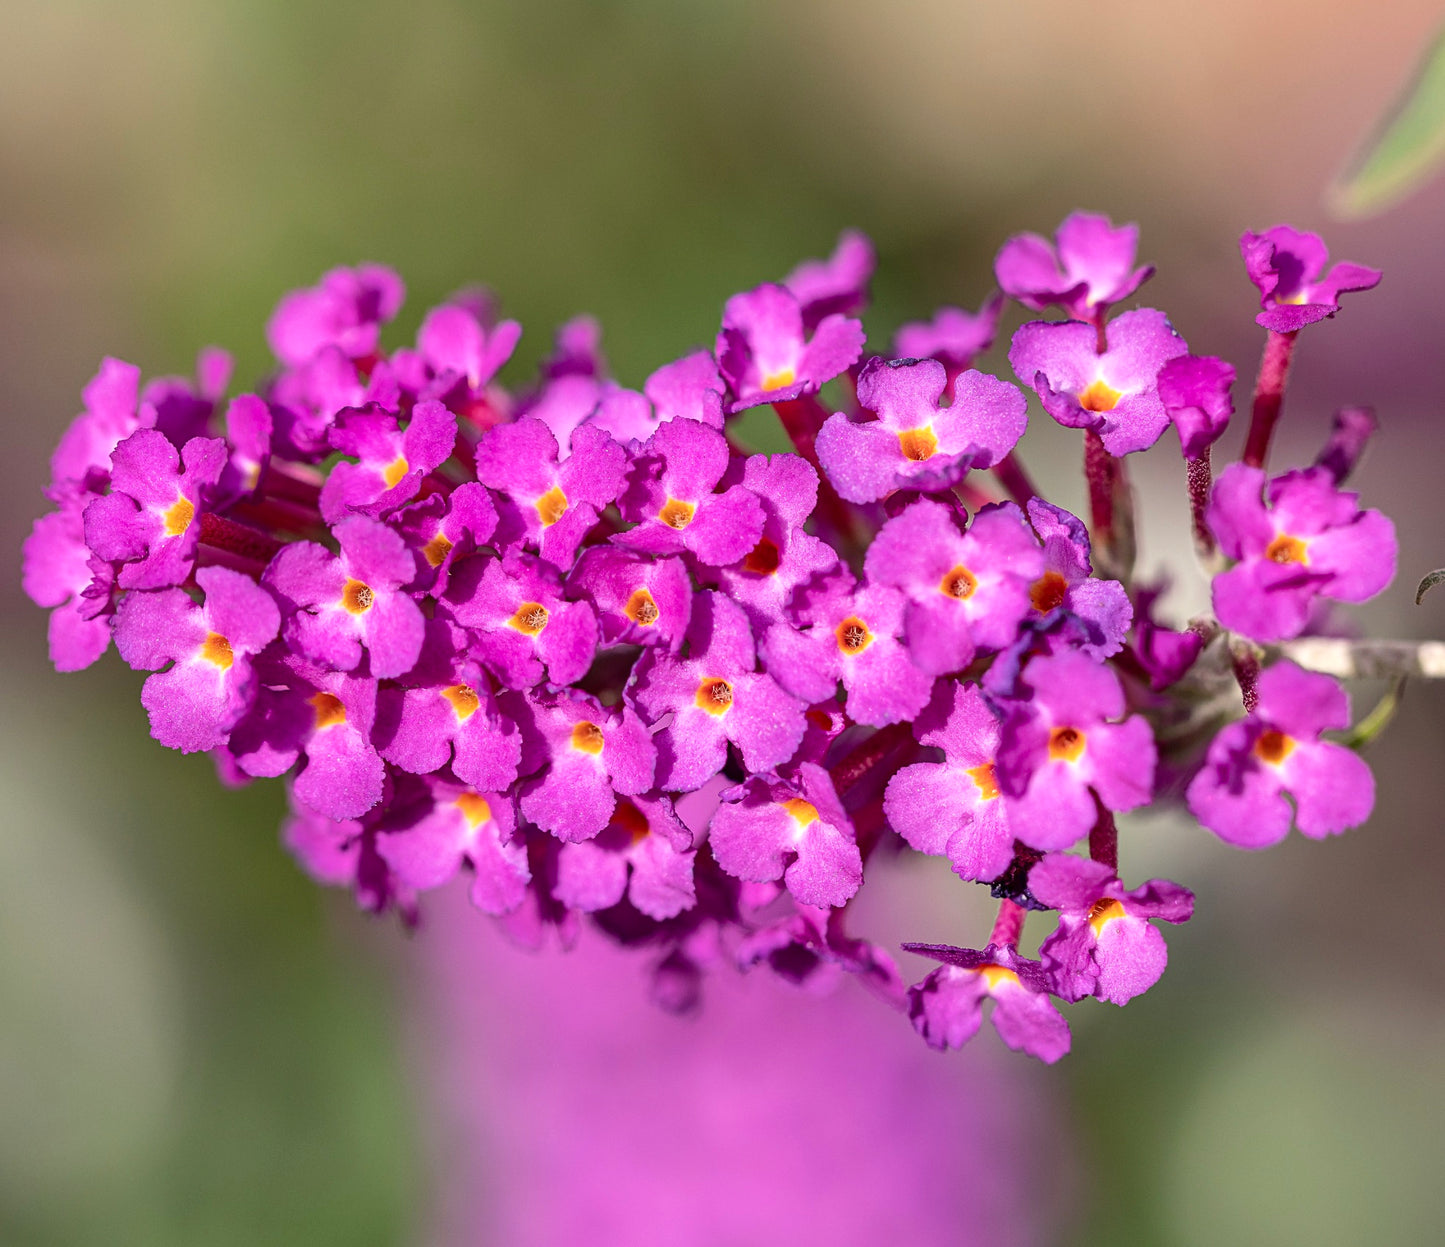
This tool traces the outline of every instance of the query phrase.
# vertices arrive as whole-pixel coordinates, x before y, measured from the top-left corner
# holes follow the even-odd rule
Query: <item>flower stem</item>
[[[1217,548],[1213,534],[1206,521],[1206,511],[1212,486],[1211,448],[1205,447],[1198,457],[1186,460],[1187,477],[1193,532],[1196,549],[1202,561],[1208,564],[1213,560]]]
[[[1008,899],[1003,899],[1000,903],[998,914],[989,939],[989,946],[1015,949],[1021,936],[1027,912],[1025,908]]]
[[[283,543],[266,533],[211,512],[202,512],[200,519],[199,543],[243,559],[256,561],[264,566],[280,549]]]
[[[1261,668],[1261,654],[1258,648],[1248,641],[1235,637],[1230,647],[1230,657],[1234,675],[1241,691],[1243,707],[1247,714],[1253,714],[1258,702],[1257,684]]]
[[[1011,498],[1022,507],[1038,494],[1029,476],[1015,453],[1011,451],[992,468],[997,479]]]
[[[911,724],[902,722],[879,729],[865,739],[828,770],[837,792],[842,796],[881,762],[900,744],[913,738]]]
[[[1109,454],[1097,431],[1086,429],[1084,433],[1084,469],[1089,493],[1091,541],[1095,558],[1095,570],[1102,575],[1129,583],[1135,553],[1132,492],[1123,460]]]
[[[1112,813],[1095,796],[1097,812],[1096,821],[1089,834],[1089,853],[1091,859],[1107,866],[1117,874],[1118,866],[1118,838],[1117,827]]]
[[[1250,467],[1264,468],[1275,426],[1280,413],[1298,330],[1285,333],[1270,331],[1262,358],[1253,400],[1251,422],[1242,461]]]

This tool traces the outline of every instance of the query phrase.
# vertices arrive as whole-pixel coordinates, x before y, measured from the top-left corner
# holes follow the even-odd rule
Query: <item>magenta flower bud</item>
[[[1138,241],[1138,225],[1114,226],[1107,216],[1077,211],[1066,217],[1056,233],[1056,246],[1037,234],[1027,233],[1010,238],[1000,250],[995,261],[995,277],[1003,292],[1037,312],[1058,304],[1074,319],[1100,321],[1110,305],[1131,296],[1154,272],[1153,266],[1134,267]]]
[[[109,563],[93,558],[85,541],[81,507],[85,495],[36,520],[23,546],[22,583],[25,592],[38,606],[52,608],[47,629],[50,659],[59,671],[78,671],[92,665],[108,648],[111,636],[109,621],[114,573]]]
[[[1000,738],[1000,719],[976,686],[949,681],[940,683],[931,701],[913,724],[919,743],[943,749],[944,762],[921,762],[900,769],[888,783],[883,809],[890,825],[914,848],[923,853],[946,856],[961,879],[992,881],[1009,867],[1014,855],[1014,836],[995,771]]]
[[[1233,463],[1217,479],[1205,517],[1223,552],[1236,564],[1213,580],[1214,611],[1222,625],[1262,643],[1298,636],[1306,627],[1313,604],[1318,597],[1360,603],[1382,591],[1394,578],[1398,547],[1393,523],[1378,511],[1358,507],[1358,494],[1338,489],[1326,468],[1294,471],[1268,481],[1262,470]]]
[[[903,949],[944,963],[908,992],[908,1007],[915,1029],[932,1048],[960,1048],[980,1030],[984,1001],[993,1000],[992,1023],[1006,1046],[1052,1064],[1069,1051],[1071,1040],[1068,1024],[1050,999],[1048,975],[1039,962],[1018,956],[1015,949],[992,945],[982,951],[942,945],[904,943]]]
[[[492,325],[486,324],[475,308],[463,301],[444,304],[428,312],[418,331],[417,350],[435,377],[432,387],[439,396],[460,383],[473,393],[483,390],[513,354],[522,332],[519,322],[508,320]]]
[[[899,328],[894,339],[894,355],[901,358],[933,359],[943,364],[949,376],[953,377],[971,367],[976,359],[992,346],[1004,301],[1002,293],[995,292],[987,298],[976,314],[954,307],[940,307],[931,321],[907,322]]]
[[[1173,358],[1163,365],[1157,376],[1158,393],[1166,414],[1178,431],[1185,459],[1197,459],[1224,433],[1234,409],[1230,391],[1236,376],[1233,366],[1218,358],[1185,355]]]
[[[83,390],[84,411],[71,422],[51,457],[52,484],[50,494],[57,502],[76,493],[100,493],[109,481],[112,455],[119,444],[140,428],[154,426],[156,414],[152,405],[139,403],[140,370],[135,366],[107,356],[96,375]]]
[[[1167,880],[1152,880],[1134,891],[1126,891],[1110,867],[1100,862],[1053,852],[1031,868],[1028,878],[1029,891],[1038,902],[1060,911],[1058,927],[1041,945],[1039,957],[1052,978],[1052,990],[1065,1000],[1075,1001],[1092,995],[1120,1006],[1154,986],[1167,965],[1167,948],[1162,935],[1149,919],[1180,923],[1192,917],[1194,897],[1189,890]]]
[[[783,402],[816,392],[821,385],[849,369],[860,356],[865,338],[861,322],[838,314],[823,316],[810,338],[806,335],[802,308],[796,296],[783,286],[766,284],[728,299],[715,349],[720,371],[736,395],[730,410],[736,411],[763,403]]]
[[[1078,321],[1026,323],[1015,332],[1008,358],[1018,378],[1037,392],[1045,411],[1064,427],[1096,430],[1110,455],[1121,456],[1152,447],[1170,421],[1158,391],[1157,378],[1165,362],[1188,353],[1188,347],[1161,311],[1138,308],[1117,317],[1106,325],[1106,350],[1099,352],[1096,327]]]
[[[822,467],[841,496],[855,503],[871,502],[901,488],[930,492],[949,490],[973,468],[986,468],[998,462],[1014,448],[1027,426],[1027,403],[1016,386],[970,369],[957,378],[952,404],[939,406],[948,379],[944,367],[935,360],[883,360],[875,357],[865,365],[858,379],[858,401],[864,409],[877,415],[876,421],[856,423],[840,412],[830,416],[817,436],[817,450]]]
[[[273,598],[248,577],[220,566],[199,569],[195,577],[206,597],[199,605],[180,588],[130,593],[122,601],[116,617],[115,636],[120,655],[133,669],[159,672],[147,678],[140,698],[150,717],[152,736],[163,745],[189,753],[217,748],[249,708],[255,695],[252,658],[277,636],[281,616]]]
[[[812,763],[802,763],[792,784],[755,777],[726,792],[709,828],[709,844],[718,863],[726,872],[746,881],[765,882],[781,879],[799,904],[839,907],[857,892],[862,883],[863,867],[850,819],[844,811],[826,771]]]
[[[1319,738],[1322,731],[1349,727],[1349,697],[1330,676],[1303,671],[1291,662],[1279,662],[1259,675],[1257,707],[1247,719],[1227,726],[1212,740],[1204,766],[1188,786],[1188,807],[1201,823],[1227,842],[1243,848],[1265,848],[1286,838],[1292,823],[1307,837],[1320,839],[1364,823],[1374,806],[1374,780],[1368,767],[1351,749]]]
[[[1259,234],[1247,230],[1240,237],[1240,249],[1250,281],[1259,289],[1261,312],[1255,317],[1258,324],[1277,333],[1289,333],[1336,314],[1341,293],[1373,289],[1383,276],[1378,270],[1348,262],[1340,262],[1326,272],[1329,252],[1320,236],[1281,224]]]
[[[326,347],[335,347],[351,358],[367,357],[377,350],[380,326],[394,317],[404,299],[405,289],[400,277],[388,267],[368,264],[353,269],[339,268],[326,273],[316,287],[295,291],[282,298],[267,327],[267,340],[279,361],[291,368],[305,365]]]
[[[835,314],[854,315],[867,305],[869,283],[876,264],[875,250],[868,237],[857,230],[847,230],[840,235],[834,251],[827,260],[808,260],[801,263],[785,278],[783,284],[799,303],[805,329],[811,332],[827,317]]]

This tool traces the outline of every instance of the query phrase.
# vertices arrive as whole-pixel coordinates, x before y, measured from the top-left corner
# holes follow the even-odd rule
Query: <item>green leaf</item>
[[[1415,601],[1417,605],[1421,604],[1424,596],[1433,588],[1445,581],[1445,567],[1428,573],[1419,584],[1415,597]]]
[[[1368,714],[1344,734],[1342,742],[1346,747],[1359,751],[1369,745],[1391,722],[1399,706],[1405,686],[1405,676],[1395,677],[1386,693]]]
[[[1336,218],[1357,220],[1377,215],[1422,186],[1445,161],[1445,31],[1434,40],[1410,83],[1368,142],[1326,194],[1327,206]]]

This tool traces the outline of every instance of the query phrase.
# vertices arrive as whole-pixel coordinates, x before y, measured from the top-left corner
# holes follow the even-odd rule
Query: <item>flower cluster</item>
[[[996,292],[976,314],[951,307],[899,331],[894,354],[869,355],[862,323],[874,253],[862,234],[844,234],[834,255],[726,300],[715,344],[663,365],[634,390],[610,377],[593,321],[570,322],[530,383],[499,383],[522,331],[468,291],[424,315],[413,346],[383,347],[383,330],[404,302],[401,278],[379,265],[337,270],[283,299],[267,327],[278,368],[258,391],[227,398],[229,357],[207,350],[193,378],[142,382],[134,366],[107,358],[53,458],[52,503],[25,546],[25,589],[48,609],[54,665],[73,672],[115,647],[146,679],[141,697],[156,741],[184,752],[210,751],[225,782],[288,776],[287,846],[314,877],[414,922],[422,893],[465,875],[473,903],[524,943],[571,942],[583,920],[650,957],[654,998],[675,1011],[695,1006],[705,972],[727,963],[818,986],[851,972],[908,1014],[928,1044],[957,1047],[978,1030],[986,1000],[1003,1041],[1052,1062],[1070,1046],[1060,1001],[1127,1001],[1159,980],[1167,955],[1157,922],[1186,921],[1192,893],[1161,879],[1130,888],[1119,877],[1117,817],[1180,793],[1205,828],[1244,848],[1343,831],[1370,815],[1373,780],[1354,751],[1321,735],[1350,725],[1345,691],[1282,656],[1281,644],[1322,625],[1321,600],[1359,602],[1383,590],[1395,571],[1392,525],[1341,487],[1364,437],[1336,435],[1315,466],[1269,477],[1258,454],[1213,478],[1208,455],[1233,414],[1231,365],[1194,355],[1164,313],[1140,306],[1111,315],[1153,272],[1136,264],[1137,229],[1079,212],[1050,240],[1025,234],[999,251]],[[849,927],[866,871],[905,851],[945,858],[958,878],[989,886],[1001,908],[984,949],[908,944],[940,964],[910,990],[889,955]],[[1149,449],[1173,423],[1188,463],[1198,538],[1214,575],[1214,616],[1172,629],[1153,616],[1159,588],[1134,582],[1126,456]],[[1320,240],[1280,227],[1241,242],[1271,338],[1255,407],[1272,426],[1283,387],[1279,340],[1337,311],[1340,291],[1369,288],[1379,275],[1349,264],[1326,273]],[[1029,421],[1029,391],[1053,422],[1083,433],[1089,522],[1037,495],[1014,451]],[[1067,317],[1023,322],[1007,352],[1017,383],[972,367],[996,334],[1005,299]],[[752,408],[773,410],[797,453],[747,453]],[[1033,959],[1018,950],[1028,912],[1057,915]]]

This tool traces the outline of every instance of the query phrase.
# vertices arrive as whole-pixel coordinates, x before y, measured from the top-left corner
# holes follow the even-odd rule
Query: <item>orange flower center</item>
[[[1107,924],[1115,919],[1125,917],[1126,913],[1121,903],[1116,900],[1104,898],[1095,902],[1090,911],[1088,920],[1096,936],[1100,933]]]
[[[794,821],[801,827],[805,827],[818,820],[819,816],[818,812],[812,804],[800,798],[787,799],[781,803],[783,807]]]
[[[700,708],[716,716],[721,716],[729,710],[733,702],[733,689],[730,683],[720,678],[707,678],[701,682],[695,696],[695,704]]]
[[[568,507],[568,501],[564,492],[557,485],[536,500],[535,506],[540,520],[543,526],[551,526],[561,519]]]
[[[763,391],[771,391],[793,385],[796,379],[796,371],[792,366],[787,366],[768,373],[762,378],[761,387]]]
[[[492,816],[489,804],[482,796],[472,791],[458,795],[454,803],[464,817],[470,828],[474,829],[489,821]]]
[[[854,615],[841,621],[836,630],[838,648],[846,655],[853,656],[862,652],[872,643],[873,635],[864,621]]]
[[[1265,552],[1265,556],[1268,560],[1277,564],[1306,564],[1308,560],[1307,544],[1299,538],[1280,533],[1270,543]]]
[[[454,544],[444,533],[439,532],[422,547],[422,553],[428,564],[434,568],[439,567],[453,548]]]
[[[663,523],[677,530],[685,529],[691,522],[696,512],[696,506],[689,502],[669,498],[657,516]]]
[[[650,834],[650,828],[645,816],[633,803],[622,798],[616,804],[610,823],[620,828],[631,837],[632,843],[636,844]]]
[[[575,724],[571,734],[571,744],[574,749],[593,755],[601,754],[605,743],[603,732],[595,723],[583,720]]]
[[[478,694],[473,688],[465,684],[459,684],[441,689],[441,695],[451,706],[459,722],[465,722],[479,709],[480,701]]]
[[[374,591],[365,583],[355,579],[348,579],[343,589],[342,604],[345,610],[354,615],[361,615],[373,606],[375,598]]]
[[[1253,748],[1254,754],[1262,761],[1269,765],[1276,766],[1282,763],[1295,748],[1295,741],[1287,735],[1275,729],[1267,729],[1257,739]]]
[[[402,455],[398,455],[384,470],[382,474],[384,482],[389,489],[399,484],[406,476],[410,469],[407,459]]]
[[[1048,571],[1031,586],[1030,597],[1033,608],[1040,613],[1046,613],[1062,605],[1067,594],[1068,584],[1064,577],[1058,572]]]
[[[780,565],[781,556],[778,546],[767,538],[763,538],[743,560],[743,570],[758,575],[773,575]]]
[[[632,592],[622,611],[632,621],[642,626],[650,626],[656,623],[660,615],[660,611],[650,591],[644,586]]]
[[[959,600],[965,600],[971,597],[978,587],[977,578],[965,566],[957,565],[946,574],[940,584],[940,591],[946,595]]]
[[[1079,405],[1090,412],[1103,413],[1112,411],[1124,395],[1101,379],[1096,379],[1079,396]]]
[[[907,460],[919,462],[926,460],[936,452],[939,441],[929,425],[923,425],[916,428],[904,430],[898,434],[901,452]]]
[[[1000,983],[1019,983],[1018,975],[1013,971],[995,964],[987,964],[979,967],[977,971],[985,980],[987,985],[990,990],[997,988]]]
[[[194,517],[195,508],[192,502],[183,496],[178,495],[174,503],[162,513],[165,534],[169,537],[181,536],[187,531]]]
[[[1051,730],[1048,749],[1050,758],[1073,763],[1084,753],[1086,742],[1085,734],[1073,726],[1061,726]]]
[[[337,696],[326,692],[317,692],[309,700],[315,711],[315,728],[318,730],[346,722],[345,706]]]
[[[991,800],[996,798],[1001,794],[997,784],[993,763],[985,763],[972,768],[968,768],[966,772],[972,780],[979,791],[982,800]]]
[[[234,659],[232,649],[228,639],[222,635],[214,632],[209,632],[200,649],[200,657],[223,671],[233,666]]]
[[[527,635],[536,636],[546,627],[549,619],[549,613],[541,604],[534,602],[527,602],[522,604],[508,621],[508,626]]]

